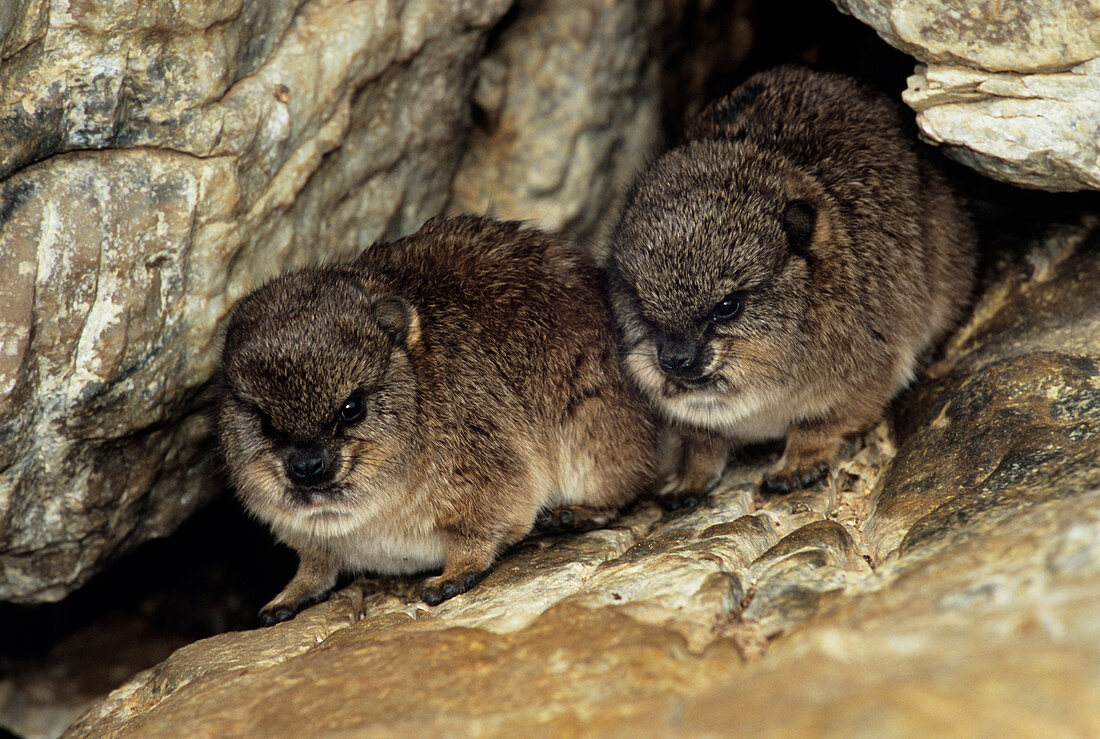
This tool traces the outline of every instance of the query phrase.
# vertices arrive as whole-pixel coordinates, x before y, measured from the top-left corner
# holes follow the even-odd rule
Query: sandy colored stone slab
[[[838,8],[868,24],[890,44],[924,62],[959,65],[996,71],[1039,72],[1065,69],[1100,56],[1100,8],[1088,0],[1017,0],[1013,2],[995,2],[984,0],[833,0]]]
[[[994,73],[966,68],[933,65],[918,67],[902,97],[917,113],[917,124],[924,138],[942,147],[948,156],[992,178],[1006,182],[1051,191],[1100,190],[1100,59],[1061,72],[1044,74]]]

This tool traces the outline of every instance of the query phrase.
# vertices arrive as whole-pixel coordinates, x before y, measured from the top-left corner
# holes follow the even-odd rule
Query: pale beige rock
[[[961,0],[833,0],[838,7],[871,25],[887,42],[924,62],[909,79],[903,98],[917,113],[917,123],[924,139],[941,146],[949,156],[987,176],[1013,184],[1051,191],[1100,190],[1100,5],[1090,0],[1028,0],[1008,3]]]
[[[1063,73],[1024,75],[982,72],[965,68],[933,66],[918,67],[902,97],[917,113],[917,123],[924,137],[943,148],[946,154],[986,175],[1002,181],[1050,191],[1100,190],[1100,59]]]
[[[0,286],[0,600],[35,602],[59,599],[85,581],[104,562],[148,538],[165,535],[218,488],[202,395],[216,354],[216,326],[230,304],[246,291],[288,267],[350,256],[373,242],[409,233],[447,206],[480,210],[490,201],[508,206],[496,212],[592,239],[633,170],[652,150],[657,130],[658,60],[648,44],[661,17],[658,0],[523,3],[510,14],[487,57],[485,44],[513,3],[409,0],[268,0],[51,3],[23,0],[0,7],[0,265],[10,278]],[[499,126],[468,136],[475,107]],[[452,194],[452,179],[464,154],[466,160]]]
[[[614,205],[636,172],[656,150],[660,116],[660,59],[652,45],[663,4],[657,0],[612,3],[605,0],[538,0],[523,5],[525,11],[503,32],[482,64],[475,102],[479,109],[481,124],[473,130],[462,164],[456,175],[451,211],[484,213],[501,218],[527,220],[535,226],[572,235],[584,243],[594,242],[617,210]]]
[[[1063,70],[1100,56],[1100,6],[1091,0],[1017,0],[1010,2],[981,0],[832,0],[841,11],[852,15],[869,25],[890,44],[923,62],[977,68],[993,71],[1039,72]]]

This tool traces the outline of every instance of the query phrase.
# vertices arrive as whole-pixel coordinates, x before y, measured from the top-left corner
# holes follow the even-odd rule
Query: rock
[[[641,503],[606,531],[531,540],[508,555],[482,585],[433,609],[417,602],[410,587],[353,586],[284,625],[197,641],[117,690],[68,729],[71,736],[280,732],[305,725],[319,732],[379,736],[400,732],[505,733],[725,734],[733,727],[752,734],[922,734],[937,731],[1091,735],[1100,730],[1094,707],[1100,695],[1100,440],[1100,312],[1093,296],[1100,277],[1100,229],[1090,223],[1056,232],[992,276],[971,317],[924,380],[899,401],[895,421],[872,431],[829,479],[798,495],[756,500],[752,488],[771,458],[747,457],[729,469],[713,496],[699,509],[662,515],[652,503]]]
[[[924,62],[909,79],[903,98],[918,113],[917,124],[926,139],[942,146],[949,156],[986,175],[1005,182],[1052,191],[1100,190],[1100,33],[1100,9],[1095,4],[1065,0],[1056,2],[976,3],[954,0],[947,2],[902,2],[895,0],[833,0],[838,7],[871,25],[887,42]]]
[[[216,326],[230,304],[252,286],[295,264],[346,257],[376,239],[397,237],[443,209],[469,126],[469,99],[483,41],[510,4],[505,0],[479,4],[313,0],[302,3],[238,3],[84,3],[53,7],[32,1],[6,5],[0,16],[4,61],[0,71],[0,244],[5,281],[0,287],[4,341],[0,371],[0,599],[26,602],[56,601],[88,579],[104,561],[151,537],[165,535],[216,491],[217,476],[200,441],[209,432],[200,396],[213,368]]]
[[[1014,3],[974,2],[967,0],[832,0],[838,8],[868,24],[887,42],[923,62],[944,65],[957,65],[994,71],[1041,72],[1067,69],[1100,55],[1100,39],[1095,32],[1100,19],[1100,11],[1095,4],[1076,0],[1022,0]]]
[[[970,528],[998,525],[999,517],[1020,507],[1042,503],[1100,481],[1100,303],[1096,298],[1100,277],[1097,234],[1085,229],[1057,231],[1030,252],[1030,261],[1006,273],[977,303],[973,319],[952,339],[948,358],[929,369],[930,378],[901,402],[899,433],[907,437],[882,481],[875,510],[864,525],[876,559],[882,560],[899,548],[902,554],[937,540],[956,516],[965,517]]]
[[[500,218],[527,220],[538,227],[575,236],[584,243],[591,243],[617,210],[613,204],[656,147],[660,115],[659,59],[652,41],[660,18],[661,3],[656,0],[633,2],[539,0],[523,4],[523,12],[503,30],[482,62],[474,100],[479,124],[473,130],[455,181],[451,211],[483,213]]]
[[[1063,72],[1046,74],[991,73],[964,68],[933,65],[918,67],[902,97],[917,113],[917,124],[926,139],[942,147],[948,156],[996,180],[1051,191],[1098,190],[1100,181],[1100,58]]]

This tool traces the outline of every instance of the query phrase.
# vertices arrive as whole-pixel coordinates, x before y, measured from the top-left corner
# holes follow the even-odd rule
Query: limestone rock
[[[1019,0],[1009,3],[966,0],[833,0],[839,9],[870,25],[881,37],[895,47],[926,63],[959,66],[995,71],[1013,71],[1025,73],[1063,70],[1100,56],[1100,7],[1087,0]]]
[[[617,209],[611,206],[656,148],[660,115],[659,59],[652,44],[662,5],[661,1],[609,2],[602,0],[538,0],[523,4],[525,11],[501,32],[495,47],[483,59],[474,100],[480,124],[474,128],[455,181],[451,211],[484,213],[501,218],[526,220],[541,228],[577,236],[585,243],[591,242]]]
[[[1090,735],[1100,731],[1100,677],[1100,383],[1100,315],[1094,296],[1100,277],[1100,232],[1093,224],[1060,231],[1000,271],[929,376],[899,403],[895,449],[888,430],[876,429],[830,479],[796,495],[757,500],[752,488],[770,459],[749,458],[729,469],[713,497],[697,510],[664,515],[645,502],[605,531],[532,540],[508,555],[480,586],[433,609],[416,601],[413,587],[354,586],[276,628],[218,636],[192,644],[111,694],[68,730],[71,736],[176,734],[283,733],[306,727],[317,733],[386,736],[399,732],[595,734],[926,734],[934,731]]]
[[[903,99],[918,113],[917,123],[925,139],[942,146],[949,156],[986,175],[1005,182],[1052,191],[1100,190],[1100,5],[1074,0],[1002,3],[953,0],[942,2],[887,0],[833,0],[838,7],[871,25],[886,41],[924,62],[910,78]]]
[[[970,529],[997,525],[999,516],[1100,484],[1100,302],[1096,298],[1100,272],[1096,235],[1072,230],[1056,232],[1031,252],[1029,262],[1007,273],[978,301],[973,319],[951,339],[949,358],[929,369],[929,379],[903,400],[899,412],[899,432],[905,439],[882,483],[883,488],[865,528],[876,558],[883,559],[899,548],[902,554],[937,541],[952,529],[951,517],[966,516]]]
[[[1052,191],[1100,190],[1100,58],[1063,72],[1043,74],[992,73],[957,67],[919,66],[902,98],[917,112],[917,124],[925,138],[942,147],[947,155],[996,180]]]
[[[208,431],[200,394],[212,371],[217,322],[237,296],[290,265],[348,256],[375,239],[397,237],[443,209],[470,122],[468,102],[483,41],[510,3],[445,3],[308,0],[303,2],[41,3],[5,3],[0,25],[0,262],[7,278],[0,287],[0,599],[33,602],[58,599],[82,583],[107,559],[150,537],[165,535],[212,494],[216,477],[200,440]]]

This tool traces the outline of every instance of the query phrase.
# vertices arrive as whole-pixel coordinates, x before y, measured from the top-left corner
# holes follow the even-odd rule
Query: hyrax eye
[[[737,317],[742,312],[744,301],[744,294],[741,292],[733,292],[726,296],[723,300],[716,304],[710,313],[710,320],[717,322],[724,322],[729,321]]]
[[[362,419],[365,414],[366,406],[362,393],[356,392],[351,395],[341,406],[337,412],[337,421],[343,424],[352,424],[357,422]]]

